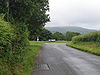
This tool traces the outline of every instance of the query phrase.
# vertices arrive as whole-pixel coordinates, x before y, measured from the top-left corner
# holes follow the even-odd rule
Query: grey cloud
[[[47,23],[46,27],[47,26],[65,26],[71,24],[69,25],[80,26],[86,28],[88,28],[99,29],[100,25],[100,1],[98,0],[50,0],[50,11],[51,23]]]

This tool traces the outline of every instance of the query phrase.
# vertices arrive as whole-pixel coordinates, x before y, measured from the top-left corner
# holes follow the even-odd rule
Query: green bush
[[[68,32],[70,31],[66,32],[66,39],[67,41],[71,41],[72,39],[72,37],[80,35],[80,33],[76,32]]]
[[[20,69],[19,69],[22,65],[21,63],[23,62],[24,56],[27,50],[26,51],[27,45],[29,45],[28,34],[27,29],[25,29],[26,27],[26,25],[20,24],[16,25],[16,26],[4,21],[3,19],[3,15],[0,15],[0,75],[17,75],[20,71]],[[21,27],[17,26],[19,25],[23,27]]]
[[[100,43],[100,31],[98,32],[93,32],[86,34],[81,35],[73,37],[72,40],[74,42],[95,42]]]
[[[14,39],[14,35],[13,30],[8,22],[3,21],[1,17],[0,19],[0,50],[7,49],[11,49],[12,47],[11,48],[12,44],[12,40]]]
[[[9,23],[2,21],[0,21],[0,45],[3,49],[6,45],[7,46],[11,45],[12,39],[13,41],[14,34],[12,33],[12,29],[9,24]]]
[[[13,32],[13,29],[10,25],[10,23],[4,21],[3,19],[3,15],[0,15],[0,75],[5,75],[3,74],[7,75],[12,75],[8,73],[11,73],[9,72],[6,74],[6,72],[8,69],[8,65],[5,64],[7,64],[9,60],[7,59],[12,59],[8,57],[12,56],[10,54],[12,53],[10,53],[12,49],[12,41],[13,41],[15,36]]]

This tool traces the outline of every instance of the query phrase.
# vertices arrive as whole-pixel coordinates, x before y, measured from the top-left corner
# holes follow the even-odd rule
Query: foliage
[[[38,37],[40,41],[49,41],[47,40],[52,38],[52,33],[44,28],[40,28],[42,29],[39,29],[35,32],[34,33],[33,37],[31,34],[30,40],[32,40],[36,41],[37,40],[37,36]]]
[[[1,45],[0,49],[0,53],[1,59],[0,59],[1,61],[0,62],[4,65],[6,65],[2,68],[4,68],[4,70],[0,69],[1,70],[2,70],[0,75],[16,75],[21,71],[20,69],[22,65],[21,61],[22,62],[24,61],[24,57],[27,52],[28,52],[27,47],[28,45],[29,47],[29,42],[28,37],[30,32],[34,33],[37,30],[42,28],[49,19],[48,14],[47,16],[46,12],[49,8],[48,4],[48,0],[1,0],[0,3],[0,14],[5,14],[4,17],[4,18],[5,21],[2,20],[0,20],[0,47]],[[1,19],[4,19],[2,18],[1,17],[0,15],[0,18]],[[4,22],[6,21],[7,21],[8,22]],[[35,34],[31,34],[33,35]],[[7,69],[7,73],[6,71]]]
[[[22,63],[23,65],[22,70],[23,68],[22,72],[19,73],[19,75],[31,75],[32,69],[33,71],[33,67],[36,63],[35,60],[38,53],[39,53],[40,49],[42,46],[44,42],[40,42],[30,41],[30,46],[29,44],[28,49],[29,51],[25,54],[24,59]]]
[[[40,41],[49,41],[47,40],[52,39],[52,33],[49,31],[45,29],[44,28],[41,32],[39,37]]]
[[[10,53],[11,55],[12,45],[12,40],[13,40],[15,36],[13,32],[13,28],[11,28],[10,23],[4,21],[3,18],[4,15],[0,15],[0,64],[1,62],[0,67],[0,75],[5,75],[3,74],[7,75],[6,72],[6,70],[7,72],[10,68],[11,70],[9,60],[11,60],[13,59],[9,57],[11,57]],[[8,75],[10,75],[10,72],[12,71],[8,72]],[[7,67],[4,65],[8,64]],[[11,63],[12,63],[12,62],[11,61]],[[2,65],[3,65],[3,66],[2,67]],[[9,66],[9,67],[8,68],[8,66]]]
[[[91,53],[97,55],[99,55],[100,57],[100,46],[96,46],[98,45],[94,42],[79,42],[74,44],[73,42],[67,42],[67,44],[65,45],[70,46],[79,50],[80,50]]]
[[[49,16],[50,15],[46,14],[47,10],[49,10],[48,0],[7,0],[3,1],[3,0],[0,2],[1,11],[3,11],[0,13],[4,13],[6,14],[5,19],[13,24],[12,28],[13,27],[14,27],[15,33],[17,36],[16,31],[20,34],[23,36],[21,37],[25,36],[23,37],[28,36],[24,34],[19,32],[19,28],[20,29],[23,29],[22,33],[23,32],[27,33],[27,29],[28,29],[30,34],[30,38],[32,38],[35,34],[39,34],[39,33],[38,31],[44,26],[47,21],[49,21]],[[24,45],[26,43],[25,41]],[[17,27],[18,29],[16,29]]]
[[[36,28],[36,29],[31,30],[29,36],[29,40],[33,41],[31,40],[37,40],[37,37],[39,37],[42,31],[43,27],[38,27],[40,28],[33,27]]]
[[[95,42],[100,43],[100,32],[93,32],[86,34],[73,37],[72,41],[75,42]]]
[[[0,17],[0,50],[6,50],[6,48],[9,49],[13,48],[12,47],[12,39],[13,41],[15,34],[14,36],[13,29],[12,27],[11,29],[10,23],[4,21],[1,15]]]
[[[80,33],[74,32],[66,32],[66,39],[67,41],[71,41],[72,39],[72,37],[79,35],[80,35]]]
[[[22,61],[23,61],[23,57],[25,53],[25,48],[22,42],[24,42],[27,40],[23,41],[23,37],[21,42],[21,40],[18,41],[17,39],[21,39],[19,38],[20,36],[18,38],[18,34],[16,37],[14,30],[15,31],[11,26],[11,24],[7,22],[4,21],[3,18],[4,15],[1,15],[0,18],[0,75],[15,75],[19,72],[16,72],[20,70],[18,70],[20,66]]]
[[[61,33],[60,32],[56,32],[53,34],[53,38],[57,40],[65,40],[65,36]]]
[[[5,47],[8,48],[11,46],[12,41],[14,37],[13,30],[9,24],[9,23],[4,21],[0,19],[0,47],[1,45],[4,50]],[[1,17],[0,16],[0,18],[1,18]]]
[[[48,0],[35,0],[34,5],[35,8],[33,13],[32,14],[31,18],[29,19],[27,23],[30,24],[28,26],[29,32],[30,30],[30,35],[29,36],[30,40],[33,40],[34,36],[35,34],[35,36],[39,36],[41,31],[42,31],[42,29],[45,25],[45,23],[49,21],[49,15],[45,13],[49,10],[49,7],[48,3],[49,5]]]

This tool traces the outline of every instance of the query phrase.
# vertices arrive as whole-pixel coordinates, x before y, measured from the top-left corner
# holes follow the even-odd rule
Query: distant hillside
[[[90,32],[95,32],[97,30],[88,29],[80,27],[70,26],[67,26],[63,27],[47,27],[45,28],[52,32],[60,32],[64,34],[68,31],[74,32],[78,32],[82,34],[84,34]]]

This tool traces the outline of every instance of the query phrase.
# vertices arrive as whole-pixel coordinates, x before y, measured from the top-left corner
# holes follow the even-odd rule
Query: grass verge
[[[66,43],[66,41],[38,41],[41,43]],[[36,41],[35,40],[35,42],[36,42]],[[37,43],[38,43],[38,42],[37,41]]]
[[[67,42],[67,44],[66,45],[77,49],[83,51],[87,52],[100,56],[100,45],[98,45],[94,42],[81,42],[75,43],[75,44],[71,42]]]
[[[44,42],[40,42],[30,41],[30,45],[28,49],[30,50],[26,53],[23,63],[22,61],[22,63],[24,67],[23,66],[23,71],[18,75],[31,75],[32,69],[35,63],[36,57],[38,54]]]
[[[54,42],[47,42],[50,43],[66,43],[66,41],[56,41]]]

